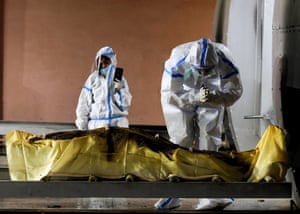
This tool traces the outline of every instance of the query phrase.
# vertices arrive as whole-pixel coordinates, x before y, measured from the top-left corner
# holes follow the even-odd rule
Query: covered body
[[[9,169],[11,180],[30,181],[36,181],[48,178],[63,177],[67,179],[73,179],[94,176],[106,179],[121,179],[131,174],[140,180],[151,181],[159,181],[166,180],[173,176],[186,180],[209,180],[217,176],[227,182],[238,181],[258,182],[269,176],[278,181],[283,181],[288,167],[284,136],[282,130],[274,126],[270,126],[262,137],[255,150],[240,152],[190,151],[163,138],[156,138],[152,135],[137,129],[112,127],[108,129],[102,128],[84,131],[76,131],[58,132],[42,136],[16,130],[8,132],[6,136],[6,149]]]

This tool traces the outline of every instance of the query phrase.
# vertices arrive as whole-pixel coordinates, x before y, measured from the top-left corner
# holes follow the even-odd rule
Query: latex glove
[[[76,120],[76,125],[79,130],[87,130],[88,128],[87,122],[82,120]]]
[[[205,87],[201,87],[199,92],[196,96],[196,100],[201,102],[203,103],[208,101],[209,89]]]
[[[122,82],[118,80],[117,82],[115,79],[114,84],[114,89],[116,90],[120,90],[123,86]]]

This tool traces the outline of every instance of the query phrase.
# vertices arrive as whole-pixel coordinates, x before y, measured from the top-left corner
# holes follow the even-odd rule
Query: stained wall
[[[164,62],[169,56],[172,48],[182,43],[196,40],[202,37],[212,38],[214,12],[216,0],[86,0],[3,0],[1,4],[3,8],[1,31],[3,35],[1,37],[3,46],[1,52],[1,94],[2,102],[0,119],[18,121],[59,122],[75,122],[75,110],[79,94],[84,82],[90,73],[96,52],[100,48],[107,45],[111,46],[117,53],[118,66],[123,67],[133,98],[129,118],[131,124],[163,125],[164,123],[160,102],[160,86]]]

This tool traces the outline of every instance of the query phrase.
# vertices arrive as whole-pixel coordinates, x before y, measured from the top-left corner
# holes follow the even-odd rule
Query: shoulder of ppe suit
[[[224,55],[224,57],[225,57],[233,63],[234,63],[234,61],[232,53],[228,47],[221,43],[214,43],[215,46],[218,52]]]
[[[164,66],[165,70],[166,70],[173,73],[180,73],[180,67],[185,63],[184,61],[189,52],[190,49],[193,44],[195,44],[195,42],[188,42],[190,43],[185,43],[178,46],[172,49],[172,51],[170,57],[165,61]]]
[[[98,75],[99,77],[99,72],[100,71],[96,70],[91,73],[90,74],[87,79],[88,80],[94,80]]]
[[[85,85],[88,87],[90,87],[92,84],[96,79],[99,75],[97,70],[96,70],[90,74],[86,80]]]
[[[197,41],[192,41],[194,42],[189,42],[181,44],[172,49],[169,59],[173,59],[175,58],[179,59],[185,57],[188,53],[190,49]]]

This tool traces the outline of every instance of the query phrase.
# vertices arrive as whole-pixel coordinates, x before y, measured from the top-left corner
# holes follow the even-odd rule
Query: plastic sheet
[[[32,181],[54,178],[77,179],[91,176],[106,179],[122,179],[129,175],[139,180],[150,181],[158,181],[170,179],[170,177],[177,177],[184,180],[209,180],[217,177],[227,182],[239,181],[258,182],[268,177],[278,181],[283,181],[288,167],[288,163],[285,138],[283,130],[271,125],[267,129],[254,150],[240,152],[232,151],[222,151],[218,152],[208,151],[191,151],[174,144],[163,138],[156,137],[148,133],[136,129],[111,127],[84,131],[76,131],[58,132],[45,135],[37,135],[17,130],[10,131],[6,135],[6,150],[10,176],[11,180]]]

